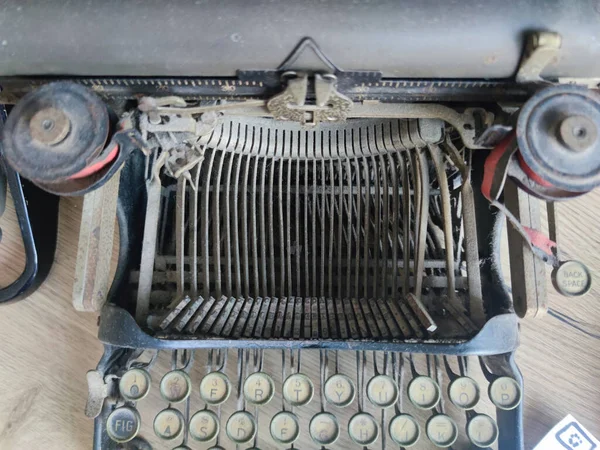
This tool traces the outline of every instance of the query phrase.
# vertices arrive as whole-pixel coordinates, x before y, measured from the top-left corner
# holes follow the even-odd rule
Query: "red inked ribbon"
[[[115,144],[114,148],[107,153],[105,158],[95,161],[91,164],[83,169],[79,172],[69,177],[69,179],[78,179],[86,177],[95,173],[99,171],[115,160],[119,152],[119,148],[118,144]]]
[[[543,233],[537,230],[524,226],[523,227],[527,234],[530,239],[533,246],[539,249],[548,255],[553,256],[554,252],[557,247],[557,243],[551,240]]]

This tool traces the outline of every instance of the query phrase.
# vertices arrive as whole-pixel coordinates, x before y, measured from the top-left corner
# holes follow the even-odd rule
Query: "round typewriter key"
[[[426,424],[426,433],[431,442],[437,446],[443,448],[449,447],[455,443],[458,437],[458,428],[454,420],[448,416],[443,414],[439,414],[431,417]]]
[[[244,382],[243,391],[246,401],[255,405],[265,405],[272,399],[275,389],[273,380],[269,375],[263,372],[257,372],[248,376]]]
[[[257,431],[255,418],[249,413],[242,410],[231,415],[226,425],[226,432],[231,441],[237,444],[243,444],[251,441],[254,437]]]
[[[408,396],[411,402],[418,408],[428,410],[434,408],[440,400],[440,389],[437,383],[431,378],[427,376],[417,376],[408,384]]]
[[[565,296],[582,296],[590,290],[592,282],[590,273],[587,267],[582,262],[571,260],[567,261],[561,262],[559,266],[552,271],[552,279],[555,289],[561,294]]]
[[[226,450],[223,447],[219,446],[214,446],[212,447],[211,447],[207,450]]]
[[[448,395],[453,404],[459,408],[465,410],[472,410],[477,404],[480,398],[480,394],[478,385],[471,377],[461,376],[452,381],[448,387]]]
[[[375,406],[381,408],[387,408],[395,404],[398,398],[398,389],[394,380],[390,377],[386,375],[377,375],[370,380],[367,385],[367,395],[371,403]]]
[[[209,410],[202,410],[194,414],[190,420],[189,425],[189,432],[192,438],[201,442],[208,442],[214,439],[219,434],[219,420],[216,414]]]
[[[420,436],[420,428],[417,421],[411,416],[407,414],[401,414],[396,416],[390,421],[389,428],[389,434],[393,441],[402,447],[410,447],[416,444]]]
[[[192,450],[191,448],[184,445],[180,446],[179,446],[173,449],[174,450]]]
[[[179,403],[187,399],[191,392],[191,381],[188,374],[181,370],[174,370],[165,374],[161,380],[160,385],[160,393],[165,400],[171,403]]]
[[[230,384],[226,375],[220,372],[211,372],[203,378],[200,384],[200,397],[207,403],[213,405],[218,405],[224,403],[230,395]]]
[[[378,425],[375,419],[368,413],[356,413],[350,420],[348,426],[348,433],[352,440],[359,445],[366,446],[373,444],[377,440],[379,433]]]
[[[298,373],[290,375],[285,381],[283,385],[283,396],[285,400],[293,406],[302,406],[308,404],[312,399],[314,391],[313,383],[311,381],[306,375]]]
[[[309,426],[309,430],[312,440],[320,446],[331,445],[338,439],[340,430],[339,429],[339,425],[337,419],[332,413],[323,412],[315,415],[311,420]]]
[[[345,407],[353,402],[355,395],[355,387],[353,381],[348,376],[341,374],[334,374],[325,382],[324,393],[325,397],[328,403],[338,407]]]
[[[511,410],[517,407],[521,401],[521,390],[517,381],[510,377],[499,377],[490,384],[488,390],[489,397],[496,407],[505,410]]]
[[[155,417],[153,425],[155,433],[158,437],[164,440],[173,440],[178,438],[182,434],[184,427],[184,417],[180,411],[172,408],[168,408],[159,412]]]
[[[300,426],[296,415],[290,412],[284,412],[277,413],[272,419],[270,425],[270,432],[273,439],[279,444],[287,445],[293,443],[298,437],[300,430]]]
[[[118,443],[125,443],[131,441],[136,436],[140,429],[141,419],[138,412],[135,408],[123,406],[125,407],[120,407],[111,412],[107,419],[106,430],[109,437],[114,441]]]
[[[467,435],[473,444],[478,447],[485,448],[492,446],[498,438],[499,433],[498,428],[494,420],[488,416],[483,414],[477,414],[468,421],[466,428]]]
[[[137,401],[143,399],[149,392],[151,384],[151,377],[145,369],[133,368],[124,373],[119,382],[119,390],[121,395],[125,400],[132,401]]]

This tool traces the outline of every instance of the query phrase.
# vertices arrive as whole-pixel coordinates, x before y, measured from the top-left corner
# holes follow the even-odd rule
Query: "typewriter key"
[[[312,399],[314,391],[313,383],[311,381],[306,375],[298,373],[290,375],[285,381],[283,385],[283,396],[287,402],[294,406],[302,406],[308,404]]]
[[[440,400],[440,389],[437,383],[431,378],[427,376],[417,376],[408,384],[408,396],[411,402],[418,408],[428,410],[434,408]]]
[[[287,445],[293,443],[298,437],[300,430],[300,426],[296,415],[290,412],[283,411],[275,415],[272,419],[270,425],[270,432],[273,439],[279,444]]]
[[[207,450],[226,450],[223,447],[219,446],[214,446],[212,447],[211,447]]]
[[[155,417],[153,425],[155,433],[158,437],[164,440],[173,440],[178,438],[182,434],[184,427],[184,417],[180,411],[172,408],[168,408],[159,412]]]
[[[426,424],[426,433],[431,442],[437,446],[443,448],[449,447],[455,443],[458,437],[458,428],[454,420],[448,416],[443,414],[439,414],[431,417]]]
[[[582,296],[590,290],[592,282],[590,273],[587,267],[582,262],[571,260],[567,261],[561,262],[559,266],[552,271],[552,279],[555,289],[564,296]]]
[[[309,426],[309,430],[312,440],[320,446],[331,445],[339,438],[339,425],[337,419],[332,413],[323,412],[315,415],[311,420]]]
[[[395,404],[398,398],[398,390],[397,385],[393,379],[386,375],[377,375],[370,380],[367,385],[367,395],[371,403],[375,406],[381,408],[387,408]]]
[[[505,410],[511,410],[515,408],[520,404],[522,396],[520,387],[516,380],[510,377],[499,377],[490,384],[488,390],[489,397],[496,407]]]
[[[224,403],[230,395],[230,384],[226,375],[220,372],[211,372],[202,379],[200,385],[200,396],[205,402],[211,405],[218,405]]]
[[[269,375],[263,372],[256,372],[247,377],[244,383],[243,391],[246,401],[255,405],[265,405],[272,399],[275,389],[273,380]]]
[[[393,441],[402,447],[410,447],[416,444],[420,436],[420,428],[417,421],[411,416],[407,414],[401,414],[396,416],[390,421],[389,428],[389,434]]]
[[[112,440],[118,443],[125,443],[131,441],[136,436],[140,429],[141,419],[138,411],[134,408],[125,406],[116,409],[110,413],[107,420],[106,429],[107,433]]]
[[[149,392],[151,384],[151,377],[145,369],[133,368],[124,373],[119,382],[119,390],[121,395],[125,400],[132,401],[137,401],[143,399]]]
[[[353,381],[345,375],[339,374],[333,375],[325,382],[324,393],[327,402],[339,407],[345,407],[353,402],[355,395],[355,389]]]
[[[249,413],[242,410],[231,415],[226,425],[226,432],[230,440],[237,444],[243,444],[252,440],[256,433],[256,423],[254,417]]]
[[[192,438],[201,442],[208,442],[214,439],[218,435],[220,426],[219,425],[219,420],[216,414],[209,410],[202,410],[194,414],[190,420],[189,425],[189,432]]]
[[[472,410],[477,404],[480,398],[479,386],[471,377],[461,376],[452,381],[448,387],[448,395],[453,404],[459,408],[465,410]]]
[[[171,403],[180,403],[187,399],[191,392],[191,381],[188,374],[182,370],[174,370],[165,374],[161,380],[160,385],[160,393],[165,400]]]
[[[499,433],[498,428],[494,420],[488,416],[483,414],[477,414],[468,421],[466,429],[467,435],[473,444],[478,447],[485,448],[492,446],[497,440]]]
[[[192,450],[191,448],[184,445],[180,446],[179,446],[173,449],[174,450]]]
[[[356,413],[350,420],[348,426],[348,433],[352,440],[359,445],[366,446],[373,444],[378,439],[379,433],[378,425],[375,419],[368,413]]]

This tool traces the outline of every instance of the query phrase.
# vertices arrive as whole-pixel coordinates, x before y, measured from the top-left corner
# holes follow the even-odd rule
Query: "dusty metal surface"
[[[81,171],[104,149],[109,131],[109,120],[107,106],[88,89],[72,83],[57,82],[48,84],[29,94],[11,111],[4,127],[2,135],[3,154],[12,167],[25,177],[37,183],[54,183],[65,180]]]
[[[475,226],[465,216],[472,213],[469,191],[454,182],[469,171],[463,148],[459,150],[445,141],[442,120],[354,119],[344,124],[323,124],[306,129],[297,124],[256,117],[225,116],[212,124],[214,131],[198,136],[196,125],[183,124],[179,135],[162,127],[172,111],[161,111],[156,122],[145,127],[144,137],[155,150],[148,164],[148,206],[140,272],[133,272],[131,282],[138,283],[137,319],[142,325],[159,326],[170,333],[227,336],[310,338],[372,337],[377,339],[423,337],[437,329],[441,336],[465,336],[477,331],[483,319],[479,279],[478,268],[470,248],[468,256],[462,252]],[[315,321],[308,336],[301,333],[308,321]],[[168,169],[169,160],[179,165],[179,170]],[[443,156],[454,151],[451,163]]]
[[[118,172],[110,181],[100,188],[86,195],[83,202],[81,222],[79,232],[79,240],[72,296],[73,305],[77,311],[99,312],[106,301],[112,281],[111,270],[111,265],[117,203],[120,180]]]
[[[286,89],[281,93],[274,96],[267,102],[267,108],[276,120],[290,120],[303,124],[315,125],[321,122],[344,121],[353,105],[353,101],[336,90],[337,80],[334,74],[314,75],[314,88],[315,104],[307,104],[308,75],[304,74],[288,73],[288,80]]]
[[[551,32],[536,32],[528,36],[525,52],[516,75],[516,80],[521,83],[528,83],[543,82],[542,73],[547,66],[558,61],[562,40],[560,34]]]
[[[534,174],[529,176],[544,186],[550,185],[564,191],[577,193],[589,191],[600,184],[600,143],[598,125],[600,121],[600,95],[597,91],[578,86],[552,86],[539,91],[521,109],[517,125],[517,135],[520,153],[528,171]]]
[[[545,263],[533,253],[531,249],[524,240],[522,235],[511,225],[507,224],[513,304],[516,313],[521,317],[539,317],[544,315],[547,310],[546,281],[546,270]],[[539,230],[541,226],[540,207],[539,200],[532,198],[516,186],[510,179],[506,184],[504,189],[506,206],[522,225],[528,227]]]

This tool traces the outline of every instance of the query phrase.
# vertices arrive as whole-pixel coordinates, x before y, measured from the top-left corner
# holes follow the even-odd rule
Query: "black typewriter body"
[[[16,283],[0,291],[2,303],[28,295],[46,276],[54,250],[48,226],[58,214],[56,195],[85,195],[73,303],[78,310],[99,313],[99,337],[106,350],[97,368],[88,373],[89,396],[86,414],[95,420],[93,448],[263,449],[280,448],[523,448],[523,380],[515,362],[519,319],[543,314],[545,306],[545,265],[552,265],[554,285],[564,295],[579,295],[589,289],[589,272],[577,261],[561,261],[553,227],[554,203],[584,194],[600,184],[600,48],[591,42],[599,33],[600,10],[595,2],[522,2],[517,5],[466,1],[459,4],[378,1],[108,2],[74,5],[50,2],[38,5],[7,2],[0,59],[0,101],[9,111],[2,133],[1,169],[14,199],[27,252],[27,269]],[[511,287],[505,284],[499,252],[501,227],[508,221]],[[150,390],[159,390],[165,407],[151,419],[138,412]],[[119,257],[114,279],[109,270],[115,215],[119,238]],[[162,447],[153,447],[138,434],[141,421],[150,421]],[[549,238],[540,233],[540,206],[547,205]],[[282,404],[275,414],[263,412],[269,404]],[[264,362],[280,361],[276,370]],[[269,438],[256,433],[268,427]],[[35,41],[24,30],[38,33]]]

